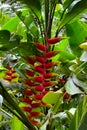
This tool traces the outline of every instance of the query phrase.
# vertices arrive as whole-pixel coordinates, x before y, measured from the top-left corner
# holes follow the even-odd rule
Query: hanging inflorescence
[[[63,38],[60,37],[56,38],[52,38],[47,40],[47,45],[43,45],[40,43],[36,42],[35,45],[37,49],[40,53],[37,55],[32,56],[30,57],[26,57],[26,59],[30,67],[30,69],[25,69],[25,73],[27,78],[25,79],[24,80],[25,86],[26,84],[25,97],[23,99],[24,103],[26,103],[26,104],[23,108],[22,106],[23,110],[27,113],[27,116],[31,122],[33,124],[38,126],[41,125],[40,121],[36,120],[39,118],[39,119],[44,116],[45,116],[44,111],[40,110],[43,106],[46,107],[47,105],[47,104],[42,102],[42,99],[45,94],[49,91],[50,91],[53,86],[58,83],[55,79],[57,78],[55,78],[58,74],[53,72],[53,67],[57,65],[57,62],[52,62],[52,57],[56,55],[56,54],[61,51],[49,51],[49,47],[54,44],[58,42]],[[38,110],[39,107],[39,112]]]

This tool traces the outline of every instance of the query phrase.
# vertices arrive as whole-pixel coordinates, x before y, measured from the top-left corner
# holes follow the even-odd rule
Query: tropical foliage
[[[1,0],[0,7],[0,70],[0,112],[0,129],[5,130],[3,129],[9,130],[8,126],[12,130],[28,130],[26,129],[33,130],[86,130],[87,128],[86,122],[87,116],[87,78],[87,41],[86,43],[87,37],[87,0],[30,0]]]

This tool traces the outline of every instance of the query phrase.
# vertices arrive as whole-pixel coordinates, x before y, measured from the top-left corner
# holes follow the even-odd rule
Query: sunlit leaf
[[[75,0],[66,0],[63,5],[63,7],[66,9],[69,5],[70,7],[70,4]]]
[[[59,30],[65,25],[68,23],[78,15],[84,11],[87,7],[87,0],[82,0],[80,1],[76,4],[75,5],[70,11],[71,12],[69,12],[65,15],[64,16],[61,21],[59,25]]]
[[[15,31],[17,26],[20,21],[20,19],[16,16],[14,17],[10,20],[7,22],[6,21],[6,25],[5,23],[3,27],[2,25],[2,29],[10,31]]]
[[[87,30],[85,26],[82,22],[78,21],[76,21],[72,23],[67,25],[66,28],[66,32],[68,37],[70,37],[69,40],[70,47],[74,54],[76,54],[78,56],[82,55],[81,54],[81,50],[79,46],[80,44],[86,40],[87,34]]]
[[[86,130],[87,128],[87,124],[86,126],[87,122],[86,124],[87,114],[87,96],[84,96],[81,102],[77,108],[73,118],[71,122],[69,130]],[[85,127],[84,128],[84,126],[85,126]]]
[[[69,78],[65,85],[65,86],[67,93],[69,93],[71,95],[79,94],[84,93],[73,83],[72,78]]]
[[[44,96],[42,100],[43,100],[43,102],[51,104],[55,104],[57,101],[61,93],[61,92],[56,93],[56,92],[51,91],[49,92]]]
[[[11,129],[13,130],[17,130],[15,129],[20,130],[24,130],[24,124],[15,116],[13,116],[12,118],[12,122]]]

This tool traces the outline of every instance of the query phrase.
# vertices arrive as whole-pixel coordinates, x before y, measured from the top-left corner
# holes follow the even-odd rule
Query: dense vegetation
[[[0,7],[0,95],[0,112],[0,130],[7,130],[9,129],[14,130],[62,130],[86,130],[87,128],[86,122],[87,116],[87,53],[87,0],[24,0],[1,0]]]

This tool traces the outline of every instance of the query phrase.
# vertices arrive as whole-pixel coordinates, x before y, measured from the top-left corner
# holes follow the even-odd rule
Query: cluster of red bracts
[[[28,115],[27,115],[32,124],[36,125],[40,125],[40,121],[39,123],[36,119],[40,117],[44,116],[43,111],[41,112],[42,111],[38,112],[34,110],[37,108],[39,108],[46,104],[42,102],[42,99],[45,94],[49,91],[50,91],[50,88],[54,86],[54,85],[58,83],[57,82],[54,77],[55,77],[59,74],[57,74],[53,72],[52,71],[52,67],[53,67],[57,64],[54,62],[52,62],[51,58],[56,55],[56,54],[61,51],[50,51],[50,52],[48,51],[49,45],[53,45],[54,44],[62,39],[60,36],[59,38],[49,39],[47,41],[47,46],[37,42],[35,43],[36,47],[40,53],[42,55],[37,55],[30,57],[26,57],[26,59],[30,67],[30,69],[25,69],[25,72],[27,79],[24,80],[24,82],[26,85],[25,98],[23,98],[23,100],[26,104],[27,105],[23,107],[23,109],[26,113],[27,112]]]
[[[14,80],[12,79],[16,79],[18,76],[18,75],[14,69],[10,66],[5,67],[7,68],[6,74],[4,78],[6,80],[12,82]]]

